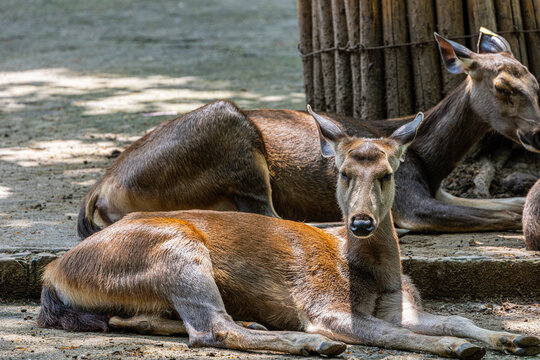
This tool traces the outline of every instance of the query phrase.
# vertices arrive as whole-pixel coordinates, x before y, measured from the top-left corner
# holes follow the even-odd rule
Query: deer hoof
[[[530,346],[532,347],[519,348],[515,349],[514,354],[522,356],[534,356],[540,353],[540,346]]]
[[[502,336],[499,340],[501,346],[501,350],[508,354],[512,354],[524,356],[532,356],[536,355],[540,353],[540,338],[534,336],[522,335],[516,337],[512,339],[507,336]]]
[[[318,346],[316,350],[318,354],[320,354],[328,356],[334,356],[338,355],[342,353],[346,350],[346,344],[339,342],[327,340],[325,341],[324,341]]]
[[[470,343],[464,343],[457,348],[455,352],[456,356],[460,359],[469,360],[475,360],[480,359],[484,356],[486,352],[485,348],[480,347]]]
[[[530,336],[524,335],[516,337],[511,342],[517,347],[511,350],[514,354],[524,356],[534,356],[540,353],[540,339],[535,336]]]
[[[517,337],[512,341],[516,346],[521,347],[530,347],[540,345],[540,339],[535,336],[531,336],[523,335]]]

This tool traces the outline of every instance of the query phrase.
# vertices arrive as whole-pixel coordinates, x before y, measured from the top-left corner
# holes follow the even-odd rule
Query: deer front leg
[[[192,243],[194,250],[182,249],[171,253],[167,263],[175,264],[162,278],[173,279],[170,286],[166,288],[166,297],[183,321],[189,337],[190,344],[195,347],[215,347],[242,350],[263,350],[278,351],[297,355],[320,354],[330,356],[340,354],[346,349],[346,345],[340,342],[333,341],[319,334],[309,334],[291,331],[263,331],[246,328],[235,323],[226,311],[224,303],[214,278],[213,268],[210,256],[203,246]],[[194,258],[198,257],[198,261],[188,261]]]
[[[335,340],[343,341],[347,343],[419,352],[426,352],[436,354],[440,356],[474,360],[479,359],[485,354],[485,349],[470,343],[465,340],[454,337],[431,336],[416,333],[408,329],[400,327],[370,315],[357,313],[353,314],[347,312],[327,310],[322,315],[313,320],[305,330],[310,333],[317,333]]]
[[[422,169],[411,165],[407,167],[405,163],[396,173],[396,195],[392,210],[395,226],[415,231],[456,232],[490,231],[505,230],[521,230],[521,215],[516,212],[507,210],[493,210],[453,204],[440,201],[435,198],[429,187],[427,175],[422,173]]]
[[[443,190],[440,187],[435,196],[435,198],[443,203],[489,210],[496,210],[511,211],[520,214],[523,212],[526,197],[518,197],[495,199],[472,199],[456,197]]]
[[[418,207],[411,209],[408,213],[397,211],[394,219],[397,226],[414,231],[457,232],[494,231],[519,230],[522,226],[521,215],[514,212],[494,210],[488,210],[442,203],[434,199],[427,199],[418,203]]]
[[[492,331],[478,327],[471,320],[458,316],[443,316],[430,314],[423,311],[415,288],[407,277],[403,277],[403,291],[387,295],[379,303],[379,312],[383,319],[402,326],[417,333],[434,336],[452,336],[473,339],[480,341],[493,349],[518,355],[535,355],[540,353],[540,338],[533,336],[527,336],[498,331]]]
[[[394,221],[397,226],[414,231],[459,232],[490,231],[505,230],[518,230],[522,228],[521,215],[515,212],[502,210],[490,210],[444,203],[433,198],[425,189],[413,188],[407,190],[403,189],[402,193],[396,192],[396,199],[392,208],[394,217]],[[404,190],[407,194],[402,194]]]
[[[497,350],[518,355],[534,356],[540,353],[540,339],[535,336],[519,335],[501,331],[493,331],[481,328],[477,326],[470,320],[460,316],[442,316],[430,314],[420,310],[412,309],[404,309],[402,325],[407,328],[419,333],[434,335],[448,335],[466,338],[474,339],[482,342],[491,348]]]

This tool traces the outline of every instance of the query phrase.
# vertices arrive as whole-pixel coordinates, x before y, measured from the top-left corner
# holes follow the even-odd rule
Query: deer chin
[[[536,136],[537,139],[540,138],[540,130],[537,131],[537,134],[532,134],[529,139],[529,136],[525,135],[518,130],[516,132],[520,143],[525,149],[531,152],[540,153],[540,148],[536,147],[536,145],[540,146],[540,142],[539,144],[534,144],[534,142],[533,138]]]
[[[527,150],[531,152],[540,153],[540,149],[537,149],[529,145],[528,145],[522,143],[523,147]]]

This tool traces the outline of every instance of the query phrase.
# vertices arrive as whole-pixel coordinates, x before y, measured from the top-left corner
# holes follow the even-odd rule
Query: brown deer
[[[389,138],[369,139],[349,137],[330,120],[313,113],[320,129],[320,140],[323,156],[332,156],[339,173],[337,181],[337,198],[346,226],[326,231],[305,224],[249,213],[193,210],[189,211],[133,213],[92,236],[49,265],[45,271],[41,310],[38,317],[39,326],[85,331],[119,328],[155,334],[188,334],[191,346],[208,346],[245,350],[267,350],[291,353],[335,355],[344,351],[346,343],[434,353],[442,356],[477,359],[484,355],[486,349],[468,342],[462,338],[475,339],[495,349],[520,355],[533,355],[540,352],[540,338],[481,329],[465,318],[430,315],[422,310],[418,293],[410,281],[401,271],[399,247],[390,210],[394,195],[394,174],[423,117],[420,113],[415,120],[400,127]],[[239,326],[232,319],[251,321],[280,331],[265,331]],[[113,312],[114,317],[102,315]]]
[[[523,230],[526,247],[530,250],[540,250],[540,180],[538,180],[534,186],[530,190],[527,196],[523,213]]]
[[[127,148],[84,198],[78,220],[78,233],[83,239],[99,229],[98,224],[109,225],[131,212],[194,209],[237,210],[301,221],[339,221],[341,215],[335,199],[334,169],[332,161],[321,156],[318,150],[316,129],[306,112],[287,110],[262,110],[243,111],[228,101],[217,101],[162,124]],[[515,59],[505,38],[482,29],[476,53],[457,43],[435,35],[446,68],[452,73],[464,73],[468,75],[461,85],[435,107],[427,112],[425,122],[401,169],[396,175],[396,198],[393,209],[394,220],[399,227],[413,230],[457,232],[520,229],[524,198],[496,199],[463,199],[452,196],[440,189],[441,182],[452,171],[467,152],[486,133],[494,130],[519,143],[521,138],[526,149],[540,152],[540,130],[534,131],[540,122],[540,111],[537,98],[538,82],[525,66]],[[345,116],[327,115],[351,136],[385,137],[412,118],[393,119],[386,121],[361,121]]]

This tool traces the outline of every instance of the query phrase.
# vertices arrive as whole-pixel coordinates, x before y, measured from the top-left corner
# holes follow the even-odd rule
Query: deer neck
[[[452,171],[467,153],[482,137],[489,129],[488,122],[481,118],[473,109],[471,105],[471,89],[473,85],[471,78],[467,77],[455,90],[436,106],[427,112],[424,122],[419,130],[418,136],[411,147],[415,154],[422,159],[431,189],[436,191],[445,177]]]
[[[394,290],[400,286],[401,282],[401,268],[400,253],[398,239],[393,223],[390,211],[387,216],[382,221],[373,235],[366,239],[359,239],[353,236],[346,227],[342,227],[342,237],[346,239],[343,250],[349,266],[350,271],[354,273],[368,273],[373,276],[375,282],[381,291],[385,291]]]

